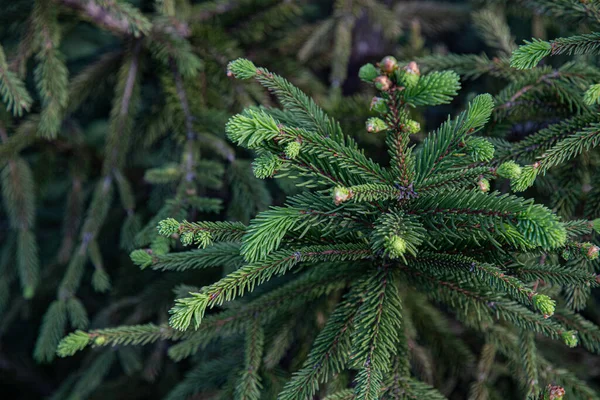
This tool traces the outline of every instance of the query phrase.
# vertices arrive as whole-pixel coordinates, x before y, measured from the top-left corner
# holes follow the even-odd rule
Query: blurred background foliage
[[[426,132],[459,110],[476,92],[497,94],[507,85],[500,69],[478,70],[451,57],[456,54],[483,55],[489,64],[501,65],[518,43],[531,37],[550,38],[587,30],[587,26],[569,19],[546,17],[526,1],[277,0],[201,1],[173,0],[98,1],[74,0],[0,0],[0,75],[9,72],[24,83],[23,104],[0,110],[0,162],[5,171],[0,221],[0,385],[3,399],[156,399],[164,397],[186,371],[186,362],[176,363],[166,358],[164,341],[142,349],[123,349],[113,352],[87,352],[67,359],[54,359],[56,342],[72,327],[102,327],[166,320],[174,289],[181,280],[201,286],[228,272],[214,269],[197,270],[175,276],[135,267],[127,256],[134,247],[149,246],[157,253],[170,245],[154,233],[157,220],[170,216],[192,220],[225,219],[245,222],[271,204],[280,204],[293,188],[286,180],[259,181],[251,174],[251,154],[233,148],[225,139],[224,126],[228,118],[245,107],[274,100],[255,84],[238,82],[225,76],[228,61],[243,56],[287,78],[310,95],[365,147],[368,155],[380,161],[387,158],[382,138],[363,129],[373,92],[357,78],[359,67],[390,54],[403,61],[417,60],[422,69],[456,69],[463,77],[461,96],[452,103],[414,115]],[[591,383],[600,376],[598,359],[578,348],[568,354],[548,343],[548,358],[566,362]],[[576,199],[568,201],[549,187],[536,187],[529,193],[569,217],[583,215]],[[529,117],[510,123],[511,135],[521,138],[549,121]],[[452,398],[465,398],[467,390],[451,382],[435,382],[448,387]],[[598,166],[594,154],[577,173],[584,175]],[[584,313],[591,321],[600,322],[599,308],[591,306]],[[560,66],[567,58],[555,57],[550,62]],[[96,15],[90,3],[103,6]],[[424,353],[423,369],[432,357]]]

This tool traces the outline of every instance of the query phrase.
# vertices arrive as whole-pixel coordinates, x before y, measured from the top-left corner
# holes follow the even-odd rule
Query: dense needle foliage
[[[19,0],[0,6],[0,185],[1,189],[0,328],[0,385],[9,382],[9,398],[93,399],[98,398],[348,399],[459,398],[597,399],[600,335],[597,299],[600,214],[598,54],[600,10],[594,1],[565,0],[463,1],[341,0],[330,1],[232,0]],[[463,54],[472,42],[485,45],[486,53]],[[514,35],[527,39],[520,48]]]

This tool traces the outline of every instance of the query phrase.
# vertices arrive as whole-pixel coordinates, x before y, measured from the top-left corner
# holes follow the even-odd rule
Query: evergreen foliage
[[[435,105],[446,102],[458,85],[458,75],[443,72],[420,76],[415,63],[387,69],[383,61],[373,81],[388,110],[380,116],[386,127],[376,134],[386,136],[390,154],[390,165],[385,167],[367,158],[355,142],[305,94],[277,75],[242,58],[230,63],[227,71],[237,79],[256,79],[278,98],[283,109],[251,108],[231,118],[226,127],[228,137],[235,143],[279,161],[271,176],[294,178],[306,190],[289,198],[284,206],[272,208],[259,214],[247,227],[166,219],[159,223],[159,234],[169,237],[177,233],[184,245],[195,244],[209,251],[220,244],[229,246],[231,257],[241,257],[239,268],[217,281],[177,299],[169,321],[170,327],[124,327],[106,331],[75,332],[60,343],[59,355],[68,356],[88,345],[138,344],[165,338],[155,330],[168,331],[167,338],[180,341],[169,350],[173,359],[192,356],[218,338],[245,338],[243,373],[231,373],[222,390],[238,398],[274,397],[285,399],[305,399],[324,392],[336,398],[370,399],[392,398],[401,392],[415,398],[443,398],[414,368],[421,362],[414,338],[430,328],[415,325],[418,312],[425,306],[443,328],[447,317],[431,305],[443,304],[459,322],[488,340],[486,361],[480,368],[489,370],[497,346],[496,329],[503,329],[515,336],[514,357],[523,357],[524,370],[516,376],[527,384],[523,390],[531,396],[551,395],[545,385],[561,384],[567,391],[588,390],[584,384],[545,373],[543,384],[537,384],[544,360],[538,353],[534,333],[561,341],[570,348],[580,344],[595,352],[595,340],[582,334],[555,309],[560,286],[597,286],[593,272],[576,277],[560,267],[567,252],[578,259],[591,259],[594,246],[572,242],[578,235],[590,233],[592,223],[583,223],[575,230],[545,207],[527,200],[482,189],[481,180],[498,178],[491,143],[474,135],[489,122],[495,106],[491,95],[476,96],[463,113],[447,121],[417,146],[411,144],[412,127],[409,111],[418,95],[420,104]],[[328,309],[325,323],[309,335],[316,338],[307,354],[294,356],[304,361],[279,389],[267,387],[268,375],[283,360],[262,365],[267,342],[278,346],[281,329],[294,321],[297,306],[307,311]],[[550,288],[539,288],[539,278],[525,272],[536,267],[561,277]],[[520,180],[518,165],[506,163],[503,174]],[[289,143],[301,143],[299,153],[291,159],[285,151]],[[404,72],[413,70],[417,78],[409,89]],[[143,267],[156,261],[137,258],[137,250],[131,257]],[[577,316],[591,331],[599,328]],[[287,338],[287,352],[298,352]],[[376,85],[384,76],[389,81],[387,86]],[[294,276],[278,278],[296,269]],[[540,265],[540,255],[550,260]]]
[[[349,0],[314,1],[260,0],[14,0],[0,9],[0,384],[9,398],[94,399],[355,399],[456,398],[599,399],[597,364],[600,338],[597,298],[600,221],[599,127],[600,70],[597,65],[599,10],[593,1],[566,0],[466,1]]]

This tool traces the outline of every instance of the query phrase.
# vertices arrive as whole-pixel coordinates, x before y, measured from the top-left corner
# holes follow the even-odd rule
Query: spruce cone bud
[[[333,193],[334,202],[337,206],[338,205],[349,200],[352,196],[352,191],[349,189],[344,187],[338,186],[336,188],[335,186]]]
[[[492,143],[485,139],[480,137],[471,137],[467,139],[465,144],[465,148],[470,154],[474,161],[490,161],[494,155],[495,149]]]
[[[97,336],[94,340],[94,344],[98,346],[100,346],[106,343],[106,337],[104,336]]]
[[[388,251],[389,258],[397,258],[402,256],[406,252],[407,248],[407,241],[399,236],[393,236],[387,240],[386,247]]]
[[[370,105],[370,109],[378,113],[383,114],[387,113],[388,109],[386,103],[384,99],[379,97],[373,97],[373,98]]]
[[[411,88],[417,85],[420,77],[420,73],[418,65],[414,62],[410,62],[410,63],[400,70],[399,69],[396,73],[397,80],[405,85],[406,87]]]
[[[160,221],[158,225],[158,233],[162,236],[171,236],[171,235],[179,232],[180,227],[180,223],[176,220],[172,218],[167,218],[167,219]]]
[[[393,73],[398,67],[398,64],[396,59],[392,56],[385,56],[379,64],[381,69],[384,73],[389,74]]]
[[[518,164],[513,161],[507,161],[499,166],[496,171],[498,175],[504,178],[511,179],[516,179],[521,175],[522,169]]]
[[[539,163],[535,163],[524,167],[519,177],[511,181],[511,186],[514,191],[519,192],[525,191],[528,188],[533,185],[537,176],[539,165]]]
[[[418,75],[419,77],[420,75],[420,70],[417,63],[413,61],[412,61],[404,68],[406,72]]]
[[[421,128],[420,123],[416,121],[412,120],[410,120],[405,124],[406,128],[405,127],[406,131],[410,134],[415,134],[419,132]]]
[[[555,301],[548,296],[541,294],[535,294],[532,298],[533,305],[537,309],[547,318],[553,315],[555,310]]]
[[[366,126],[367,132],[372,133],[377,133],[383,131],[387,129],[387,127],[386,123],[382,120],[378,118],[369,118],[366,123]]]
[[[362,66],[359,71],[359,78],[364,81],[369,82],[371,82],[377,78],[379,74],[379,72],[376,67],[372,64],[369,63]]]
[[[593,260],[599,257],[600,248],[597,246],[593,244],[588,242],[589,243],[583,243],[581,246],[581,251],[584,256],[589,260]]]
[[[375,87],[379,90],[384,91],[388,91],[392,86],[392,82],[388,77],[384,75],[380,75],[375,78]]]
[[[577,333],[577,331],[566,331],[561,334],[563,341],[567,346],[572,348],[577,346],[578,342]]]
[[[299,154],[301,149],[301,143],[297,141],[294,141],[287,144],[284,150],[285,154],[288,159],[292,159],[296,158]]]
[[[193,232],[183,232],[180,238],[181,242],[185,247],[194,243],[195,236]]]
[[[559,386],[548,385],[544,394],[544,400],[563,400],[563,399],[565,395],[565,389]]]
[[[489,192],[490,188],[490,183],[487,179],[483,178],[481,178],[478,182],[479,189],[484,193]]]

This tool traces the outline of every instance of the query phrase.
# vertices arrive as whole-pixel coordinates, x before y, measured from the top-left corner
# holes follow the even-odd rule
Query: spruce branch
[[[246,291],[252,291],[254,287],[270,279],[275,275],[282,275],[297,264],[303,262],[360,260],[371,256],[371,252],[364,246],[341,245],[339,246],[314,246],[292,250],[284,250],[272,254],[262,261],[248,264],[215,283],[202,289],[200,293],[189,293],[193,296],[177,300],[176,304],[172,310],[171,325],[177,329],[184,330],[188,328],[193,320],[195,329],[198,329],[204,315],[205,310],[232,300],[237,297],[243,296]]]
[[[32,100],[23,82],[19,78],[18,76],[11,71],[7,63],[6,56],[2,47],[0,45],[0,95],[5,103],[8,110],[15,116],[22,116],[24,111],[29,111]]]

